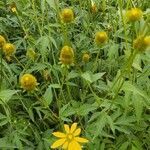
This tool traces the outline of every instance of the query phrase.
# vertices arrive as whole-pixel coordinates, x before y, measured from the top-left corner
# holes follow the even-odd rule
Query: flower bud
[[[70,65],[73,64],[74,60],[74,53],[72,48],[68,46],[64,46],[61,50],[60,56],[60,60],[62,64],[66,65]]]
[[[60,17],[62,21],[62,22],[67,23],[69,23],[73,21],[74,19],[74,14],[72,10],[73,9],[66,8],[64,9],[63,9],[60,15]]]
[[[95,36],[95,42],[97,45],[105,43],[107,41],[108,37],[106,32],[102,31],[103,32],[97,32]]]
[[[138,8],[133,8],[129,10],[128,10],[126,14],[127,20],[130,22],[134,22],[140,20],[142,17],[143,12]]]
[[[31,91],[35,89],[37,85],[37,79],[31,74],[25,74],[21,77],[20,82],[21,86],[24,90],[29,91]]]

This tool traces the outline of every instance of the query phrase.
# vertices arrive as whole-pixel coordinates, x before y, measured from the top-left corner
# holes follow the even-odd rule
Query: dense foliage
[[[81,137],[88,139],[88,143],[82,145],[82,150],[146,150],[150,149],[150,7],[150,0],[39,0],[4,0],[0,2],[0,106],[0,149],[3,150],[48,150],[57,146],[51,145],[57,140],[54,136],[56,131],[64,132],[64,124],[71,125],[76,122],[82,131]],[[81,146],[77,147],[69,146],[67,150],[80,150]]]

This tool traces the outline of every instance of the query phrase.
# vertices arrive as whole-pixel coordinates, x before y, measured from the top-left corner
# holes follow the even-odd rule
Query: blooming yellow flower
[[[142,14],[143,14],[142,10],[138,8],[133,8],[129,10],[128,10],[126,14],[127,20],[131,22],[134,22],[140,20],[142,18]]]
[[[3,46],[6,42],[5,38],[4,37],[0,35],[0,48],[4,47]]]
[[[84,53],[82,57],[82,61],[85,62],[85,63],[89,61],[90,57],[90,55],[86,53]]]
[[[66,8],[62,10],[60,14],[60,16],[61,20],[65,23],[69,23],[74,20],[74,14],[72,9]]]
[[[72,48],[68,46],[64,46],[61,50],[60,57],[59,59],[61,63],[65,65],[69,65],[73,64],[74,60],[74,52]]]
[[[17,12],[16,3],[14,2],[13,1],[10,5],[10,10],[14,13],[16,13]]]
[[[35,89],[37,84],[37,81],[35,77],[31,74],[25,74],[21,77],[20,82],[21,86],[24,90],[31,91]]]
[[[57,140],[57,141],[52,144],[51,148],[54,149],[60,147],[62,147],[62,149],[71,150],[82,150],[81,145],[78,143],[87,143],[88,141],[87,139],[79,137],[80,133],[81,133],[81,129],[79,128],[77,128],[77,123],[73,123],[70,129],[68,124],[67,126],[65,123],[64,128],[66,133],[58,132],[54,132],[53,135],[59,138],[61,138]]]
[[[16,9],[16,8],[17,7],[12,7],[11,10],[14,14],[17,10]]]
[[[106,32],[102,31],[103,32],[97,32],[95,36],[95,42],[97,45],[105,43],[107,41],[108,37]]]
[[[138,51],[143,51],[147,49],[150,45],[150,36],[144,36],[146,37],[142,36],[140,36],[136,38],[133,42],[133,46],[134,48],[140,50]]]
[[[15,51],[16,49],[14,45],[10,43],[6,43],[2,46],[4,47],[2,48],[4,53],[5,53],[6,56],[8,56],[12,55]]]

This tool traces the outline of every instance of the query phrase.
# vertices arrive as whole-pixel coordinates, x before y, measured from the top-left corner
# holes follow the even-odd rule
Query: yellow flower
[[[85,63],[89,61],[90,57],[90,55],[86,53],[84,53],[82,57],[82,61],[85,62]]]
[[[74,52],[72,48],[68,46],[64,46],[61,50],[60,57],[61,58],[59,58],[61,63],[65,65],[69,65],[73,64],[74,60]]]
[[[14,14],[17,10],[16,9],[16,8],[17,7],[12,7],[11,10]]]
[[[15,51],[16,49],[14,45],[10,43],[5,43],[3,46],[3,52],[4,52],[6,56],[8,56],[12,55]]]
[[[16,3],[14,2],[13,1],[10,5],[10,10],[14,13],[16,13],[17,12]]]
[[[65,23],[69,23],[74,20],[74,14],[72,10],[73,9],[66,8],[64,9],[63,9],[60,15],[61,20]]]
[[[5,38],[4,37],[0,35],[0,48],[4,47],[3,46],[6,42]]]
[[[134,48],[140,50],[138,51],[143,51],[147,49],[150,45],[150,36],[144,36],[146,37],[142,36],[140,36],[136,38],[133,42],[133,46]]]
[[[37,81],[35,77],[31,74],[24,74],[21,78],[20,80],[21,86],[24,90],[31,91],[35,89],[37,84]]]
[[[126,14],[127,20],[131,22],[134,22],[140,20],[142,17],[143,11],[142,13],[141,9],[137,8],[133,8],[129,10],[128,10]]]
[[[106,32],[102,31],[103,32],[97,32],[95,36],[95,42],[97,45],[105,43],[107,41],[108,37]]]
[[[80,133],[81,133],[81,129],[79,128],[77,128],[77,123],[73,123],[70,129],[68,124],[67,126],[66,124],[64,125],[65,133],[59,132],[54,132],[53,135],[59,138],[61,138],[57,140],[57,141],[52,144],[51,148],[54,149],[60,147],[62,147],[62,149],[71,150],[82,150],[81,145],[78,143],[87,143],[88,141],[87,139],[79,137]]]
[[[146,36],[144,39],[143,44],[144,42],[144,45],[146,48],[150,46],[150,36]]]

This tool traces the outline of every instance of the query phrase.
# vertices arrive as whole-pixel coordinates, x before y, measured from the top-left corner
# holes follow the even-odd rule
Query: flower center
[[[29,77],[26,77],[25,80],[27,83],[29,81]]]
[[[68,141],[72,141],[74,137],[72,134],[68,134],[67,137]]]

